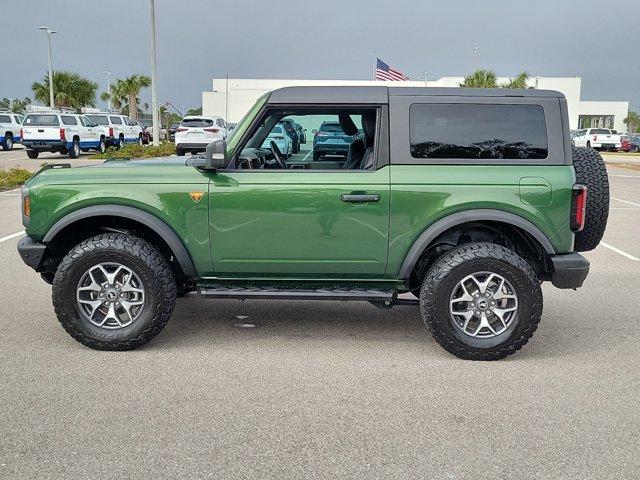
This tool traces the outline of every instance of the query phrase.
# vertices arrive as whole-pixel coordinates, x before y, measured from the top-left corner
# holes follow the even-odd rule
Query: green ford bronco
[[[587,275],[590,263],[577,252],[595,249],[605,231],[609,201],[607,172],[597,151],[571,147],[566,99],[558,92],[537,90],[356,87],[294,87],[276,90],[259,98],[228,139],[211,143],[204,155],[140,160],[114,159],[90,167],[48,166],[32,177],[23,189],[23,219],[27,235],[17,246],[22,259],[52,285],[53,304],[60,323],[73,338],[94,349],[125,350],[143,345],[160,332],[171,317],[177,297],[195,290],[204,299],[361,300],[385,309],[398,304],[416,304],[430,333],[444,349],[463,359],[490,360],[506,357],[526,344],[538,326],[543,307],[541,282],[549,281],[558,288],[580,288]],[[302,144],[299,152],[286,157],[279,146],[287,144],[280,121],[293,120],[323,145],[323,152],[314,152],[310,142]],[[342,130],[323,140],[320,125],[336,121]]]

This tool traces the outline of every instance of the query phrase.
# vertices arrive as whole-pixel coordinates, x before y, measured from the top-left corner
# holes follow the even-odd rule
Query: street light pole
[[[47,36],[48,44],[48,63],[49,87],[50,107],[53,108],[55,107],[54,101],[53,80],[52,58],[51,47],[51,35],[57,33],[57,31],[53,30],[48,27],[44,26],[39,26],[38,29],[44,31]]]
[[[426,72],[425,70],[424,75],[424,86],[427,87],[428,85],[428,78],[429,72]]]
[[[153,136],[153,146],[159,146],[159,130],[157,92],[156,88],[157,84],[156,63],[156,51],[155,6],[154,0],[150,0],[151,8],[151,75],[152,112]]]
[[[479,48],[478,46],[474,46],[473,48],[474,52],[474,71],[477,71],[478,67],[478,60]]]
[[[109,96],[107,99],[107,112],[111,112],[111,96],[110,81],[110,77],[113,73],[109,71],[103,71],[102,73],[106,75],[107,77],[107,93]]]

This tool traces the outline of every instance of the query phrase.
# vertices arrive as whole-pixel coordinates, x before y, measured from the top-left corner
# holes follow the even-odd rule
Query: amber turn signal
[[[30,211],[31,207],[30,200],[30,195],[29,197],[28,195],[23,198],[23,212],[26,217],[30,217]]]

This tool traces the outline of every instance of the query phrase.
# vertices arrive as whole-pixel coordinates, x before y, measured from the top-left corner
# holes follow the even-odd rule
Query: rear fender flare
[[[409,278],[416,264],[425,250],[436,237],[449,229],[462,224],[477,221],[495,221],[513,225],[520,228],[530,234],[540,244],[547,254],[551,255],[555,254],[555,250],[548,238],[539,228],[529,221],[518,215],[504,211],[488,209],[475,209],[462,212],[458,212],[445,217],[437,221],[431,225],[419,236],[410,249],[405,258],[398,276],[401,279],[405,280]]]

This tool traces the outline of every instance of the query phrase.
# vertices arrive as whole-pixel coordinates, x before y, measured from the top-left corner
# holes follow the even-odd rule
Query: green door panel
[[[212,175],[209,192],[211,241],[211,252],[214,269],[218,277],[259,276],[288,276],[302,278],[378,278],[384,274],[387,260],[389,209],[389,167],[375,171],[268,171],[220,171]],[[379,194],[379,202],[361,203],[346,203],[341,200],[341,194]]]
[[[423,231],[436,221],[454,213],[471,209],[495,209],[513,213],[527,219],[535,225],[548,237],[557,253],[571,252],[573,245],[573,236],[569,226],[571,191],[575,178],[572,166],[543,166],[471,165],[391,165],[391,175],[392,188],[391,199],[389,241],[389,257],[386,277],[396,277],[406,255],[415,241]],[[548,205],[531,205],[521,201],[520,186],[521,179],[528,177],[533,169],[546,180],[551,198]],[[534,195],[535,201],[541,201],[539,196]],[[528,200],[532,197],[525,195]]]
[[[524,177],[520,179],[519,186],[519,191],[520,199],[525,205],[536,206],[547,206],[552,203],[553,193],[552,187],[546,179],[539,177]]]

